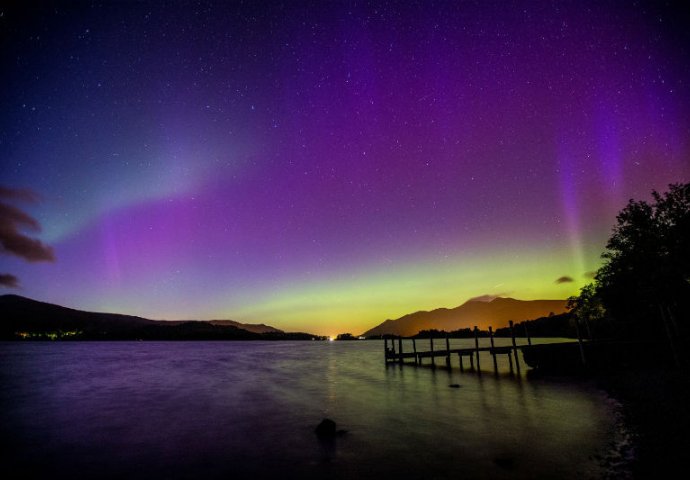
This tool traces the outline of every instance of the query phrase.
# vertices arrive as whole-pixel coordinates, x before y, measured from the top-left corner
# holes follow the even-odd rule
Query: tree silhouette
[[[667,193],[652,192],[654,203],[630,200],[627,206],[617,215],[617,223],[602,255],[606,262],[596,274],[596,295],[600,297],[607,311],[623,329],[620,333],[624,336],[636,338],[665,335],[670,337],[687,336],[690,325],[678,323],[677,319],[687,319],[690,312],[690,184],[671,184]]]
[[[589,338],[611,337],[613,333],[611,323],[601,298],[598,294],[594,282],[582,287],[579,295],[569,297],[566,307],[570,310],[574,321],[578,321],[585,330],[585,334]]]

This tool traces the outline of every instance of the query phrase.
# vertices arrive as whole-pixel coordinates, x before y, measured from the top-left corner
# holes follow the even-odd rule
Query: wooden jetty
[[[498,363],[497,358],[503,354],[507,358],[512,372],[515,367],[519,373],[520,369],[519,351],[533,348],[531,339],[525,330],[527,343],[528,344],[517,346],[513,322],[510,320],[511,344],[506,346],[495,346],[493,328],[489,327],[489,338],[490,346],[481,346],[479,341],[480,333],[476,325],[473,330],[474,336],[474,347],[464,348],[451,348],[448,334],[442,339],[430,337],[428,341],[428,349],[423,349],[422,344],[427,342],[427,339],[395,337],[384,337],[385,360],[386,364],[395,363],[402,365],[404,364],[423,365],[425,360],[429,358],[431,366],[435,366],[436,357],[444,358],[446,367],[451,368],[453,355],[458,356],[460,370],[465,371],[465,358],[469,359],[469,367],[471,371],[481,372],[480,357],[480,352],[487,352],[492,356],[494,370],[498,371]],[[583,342],[580,340],[566,343],[570,344],[577,344]]]

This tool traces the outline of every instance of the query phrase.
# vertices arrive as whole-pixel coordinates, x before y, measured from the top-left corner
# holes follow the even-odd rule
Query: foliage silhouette
[[[690,183],[669,185],[669,190],[665,193],[652,192],[653,202],[630,200],[625,208],[617,215],[617,223],[602,255],[605,261],[595,276],[595,283],[584,287],[578,297],[571,297],[569,302],[574,318],[589,323],[596,332],[603,336],[632,339],[667,338],[673,343],[678,339],[687,337],[690,330],[688,323],[679,323],[677,319],[687,319],[690,315]]]

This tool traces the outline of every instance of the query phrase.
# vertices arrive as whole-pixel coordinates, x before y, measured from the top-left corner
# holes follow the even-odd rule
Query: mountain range
[[[534,319],[552,314],[559,314],[566,311],[566,300],[533,300],[527,301],[510,298],[497,297],[487,301],[480,299],[470,300],[455,308],[441,308],[429,311],[420,311],[406,315],[394,320],[389,319],[362,334],[367,337],[385,335],[412,336],[423,330],[439,330],[452,331],[477,326],[484,331],[491,325],[494,329],[505,327],[511,319],[515,322]]]
[[[229,320],[193,321],[166,321],[152,320],[135,316],[107,313],[88,312],[37,301],[17,295],[2,295],[0,299],[0,311],[3,317],[0,323],[0,339],[6,340],[23,338],[122,339],[146,339],[155,340],[196,339],[309,339],[317,336],[304,333],[287,333],[273,327],[262,324],[245,324]]]
[[[0,339],[7,340],[22,338],[110,339],[189,340],[222,339],[310,339],[318,337],[307,333],[287,333],[265,324],[245,324],[231,320],[187,321],[162,321],[121,314],[88,312],[42,302],[16,295],[1,295],[0,300],[0,310],[2,317],[0,324]],[[566,300],[534,300],[528,301],[498,297],[491,299],[483,298],[471,300],[455,308],[441,308],[430,311],[420,311],[406,315],[394,320],[387,320],[362,334],[368,338],[388,334],[392,335],[411,336],[423,330],[439,330],[452,331],[476,326],[484,330],[491,326],[496,329],[507,326],[509,319],[517,322],[566,312]]]

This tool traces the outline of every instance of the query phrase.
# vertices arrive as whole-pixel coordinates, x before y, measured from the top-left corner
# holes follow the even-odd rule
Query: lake
[[[496,375],[489,354],[481,358],[483,373],[460,372],[455,356],[452,370],[440,367],[445,361],[437,359],[439,368],[383,365],[383,341],[319,342],[237,342],[17,342],[0,344],[0,406],[2,418],[2,467],[14,477],[75,478],[403,478],[599,478],[625,476],[624,450],[629,440],[616,402],[585,382],[532,378],[523,362],[520,374],[511,374],[502,355]],[[319,441],[313,431],[323,418],[332,418],[346,433],[330,441]],[[453,340],[453,346],[471,346],[472,340]]]

